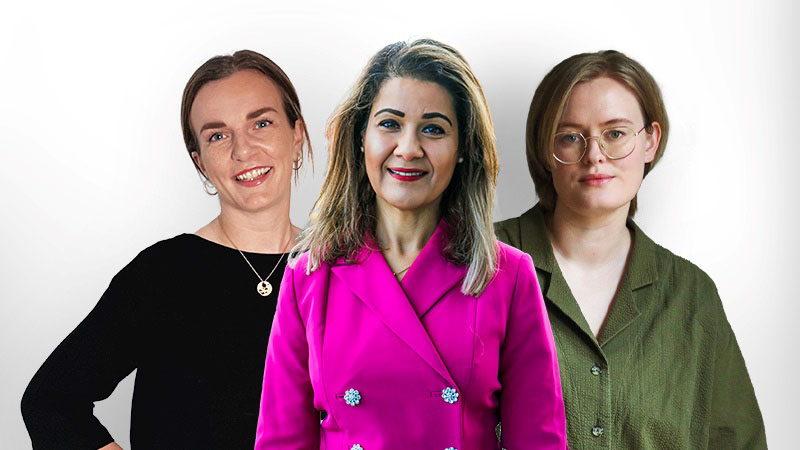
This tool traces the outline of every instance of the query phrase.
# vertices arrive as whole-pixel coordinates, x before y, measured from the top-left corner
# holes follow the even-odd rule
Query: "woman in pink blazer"
[[[564,409],[554,343],[531,257],[495,240],[492,225],[492,205],[497,169],[493,127],[482,89],[463,57],[455,49],[430,39],[389,45],[373,56],[351,92],[329,121],[329,165],[321,195],[297,247],[307,249],[285,273],[268,348],[255,449],[340,449],[363,450],[394,449],[566,449]],[[496,427],[502,420],[502,443],[497,440]]]

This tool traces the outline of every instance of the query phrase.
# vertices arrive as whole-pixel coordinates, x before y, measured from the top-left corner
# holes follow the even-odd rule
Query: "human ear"
[[[191,156],[193,160],[202,173],[204,177],[208,178],[205,173],[205,169],[201,159],[198,151],[191,151]]]
[[[294,132],[293,141],[293,161],[296,162],[302,157],[302,149],[304,141],[303,125],[303,121],[299,119],[295,120],[293,132]]]
[[[650,126],[652,130],[646,134],[645,159],[645,163],[649,163],[652,162],[656,155],[657,150],[659,146],[661,135],[661,128],[659,122],[652,122]]]

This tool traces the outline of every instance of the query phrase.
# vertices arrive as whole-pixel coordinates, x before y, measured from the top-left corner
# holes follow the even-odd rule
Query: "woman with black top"
[[[92,413],[94,402],[108,397],[120,381],[137,368],[131,419],[131,446],[138,448],[209,448],[230,449],[253,448],[267,341],[287,252],[300,229],[290,224],[289,213],[292,175],[302,166],[303,148],[309,140],[294,87],[284,72],[267,57],[244,49],[231,55],[211,58],[193,74],[185,88],[181,110],[182,128],[187,149],[204,182],[205,191],[220,198],[220,215],[194,234],[183,234],[145,249],[114,277],[100,301],[83,322],[57,347],[33,378],[22,399],[23,416],[35,448],[79,449],[119,449],[113,438]]]

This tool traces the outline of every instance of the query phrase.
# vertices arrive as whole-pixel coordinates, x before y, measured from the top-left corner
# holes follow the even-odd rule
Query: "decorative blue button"
[[[443,389],[442,393],[442,397],[444,401],[450,404],[453,404],[457,402],[459,394],[458,393],[454,388],[446,387],[448,388]]]
[[[350,450],[363,450],[362,446],[358,444],[356,444],[352,446]]]
[[[453,447],[449,447],[444,450],[458,450],[457,448]]]
[[[359,404],[362,398],[358,390],[350,388],[352,389],[347,390],[344,395],[344,399],[346,403],[351,406],[355,406]]]

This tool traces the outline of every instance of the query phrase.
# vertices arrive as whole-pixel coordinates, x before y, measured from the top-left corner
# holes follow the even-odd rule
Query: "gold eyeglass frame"
[[[588,143],[590,139],[597,139],[598,146],[605,157],[611,160],[619,160],[627,157],[632,154],[636,147],[635,138],[648,127],[645,125],[638,131],[633,133],[634,144],[629,152],[623,156],[619,157],[611,157],[605,150],[605,144],[602,139],[602,135],[609,130],[624,128],[633,129],[628,127],[614,127],[608,128],[602,131],[600,136],[585,136],[581,133],[569,132],[565,132],[555,133],[553,137],[553,142],[560,135],[576,134],[582,138],[584,142],[584,149],[577,161],[571,162],[567,162],[563,161],[556,156],[555,151],[551,152],[555,160],[564,165],[570,165],[579,163],[584,157],[588,149]]]

